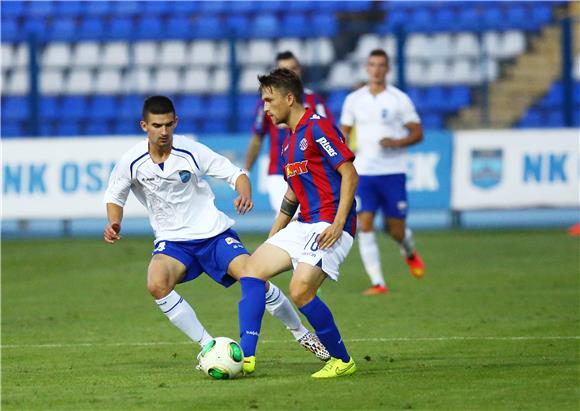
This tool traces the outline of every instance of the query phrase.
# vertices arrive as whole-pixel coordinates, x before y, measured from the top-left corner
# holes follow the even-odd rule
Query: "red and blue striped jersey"
[[[339,203],[342,176],[336,169],[346,161],[353,161],[355,156],[347,146],[341,133],[328,119],[322,117],[309,108],[299,122],[294,133],[289,133],[283,144],[281,156],[284,168],[284,177],[296,195],[300,205],[300,214],[297,220],[308,223],[313,223],[323,221],[333,223],[335,219]],[[354,200],[343,229],[354,237],[356,230],[356,205]]]
[[[280,155],[283,142],[290,132],[288,128],[280,128],[273,123],[268,115],[264,111],[264,104],[261,98],[257,102],[255,113],[255,120],[253,125],[252,132],[263,138],[267,134],[269,137],[269,163],[268,174],[283,174],[282,165]],[[333,123],[334,119],[322,97],[311,90],[304,88],[304,103],[305,107],[314,109],[319,114],[329,119]]]

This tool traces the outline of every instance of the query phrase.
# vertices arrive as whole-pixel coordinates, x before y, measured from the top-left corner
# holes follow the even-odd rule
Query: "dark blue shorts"
[[[227,274],[227,269],[232,260],[240,255],[249,254],[240,240],[236,232],[232,229],[229,229],[224,232],[214,237],[206,239],[186,241],[160,241],[155,244],[155,248],[152,254],[163,254],[175,258],[186,266],[186,274],[184,278],[181,282],[186,282],[194,279],[204,272],[208,275],[215,281],[225,287],[230,286],[237,281]]]
[[[393,175],[360,176],[356,195],[358,207],[357,212],[371,212],[375,213],[380,209],[385,217],[401,219],[405,219],[407,214],[407,209],[406,174],[391,174]]]

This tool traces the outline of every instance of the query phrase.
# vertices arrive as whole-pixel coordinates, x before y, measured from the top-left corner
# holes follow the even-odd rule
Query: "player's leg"
[[[357,190],[357,199],[359,224],[358,239],[359,249],[364,268],[371,281],[372,286],[363,293],[366,295],[372,295],[386,293],[387,290],[381,265],[380,254],[374,231],[374,223],[375,215],[380,203],[380,198],[376,192],[375,185],[376,176],[360,176],[359,183]]]
[[[266,303],[266,283],[271,277],[292,267],[292,263],[289,254],[281,249],[268,243],[264,243],[250,256],[245,267],[245,271],[244,275],[240,280],[242,294],[239,306],[240,344],[244,352],[244,357],[254,357],[256,352],[256,348],[261,328],[262,319]],[[245,367],[245,372],[253,372],[254,364],[250,367]]]
[[[384,185],[386,192],[387,200],[382,211],[385,216],[385,228],[391,236],[399,245],[401,253],[404,257],[409,267],[411,274],[417,278],[422,278],[425,273],[425,269],[424,264],[416,250],[412,230],[406,226],[406,218],[408,208],[406,186],[406,176],[403,174],[387,175]]]
[[[168,318],[171,322],[191,339],[202,346],[211,340],[211,336],[198,319],[193,309],[183,297],[174,289],[176,285],[184,280],[188,271],[186,267],[187,261],[182,262],[171,256],[162,253],[168,249],[166,247],[164,250],[158,251],[153,256],[149,265],[148,272],[147,286],[150,293],[154,298],[159,308]]]

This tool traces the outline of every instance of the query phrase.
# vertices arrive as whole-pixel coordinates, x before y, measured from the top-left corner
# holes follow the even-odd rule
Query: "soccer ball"
[[[235,341],[226,337],[216,337],[204,346],[198,357],[199,361],[199,368],[206,374],[215,379],[228,379],[237,377],[242,371],[244,355],[241,346]]]

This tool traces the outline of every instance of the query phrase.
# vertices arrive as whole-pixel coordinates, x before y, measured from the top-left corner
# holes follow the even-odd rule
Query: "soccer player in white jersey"
[[[225,288],[238,281],[245,269],[249,255],[232,226],[235,222],[214,206],[214,193],[203,177],[207,175],[227,181],[238,194],[233,203],[238,214],[244,214],[253,208],[250,182],[245,171],[232,164],[229,160],[190,138],[173,134],[178,121],[173,104],[166,96],[152,96],[145,101],[140,126],[148,136],[123,154],[112,173],[105,196],[108,220],[104,230],[104,238],[109,244],[119,240],[124,206],[130,190],[146,208],[155,236],[153,255],[148,268],[147,287],[159,307],[169,320],[192,340],[203,346],[213,339],[198,319],[193,309],[174,288],[177,284],[195,279],[204,272]],[[306,329],[286,296],[270,282],[266,294],[268,311],[283,322],[302,346],[324,361],[330,358],[329,354],[317,337]]]
[[[381,266],[380,255],[374,232],[374,221],[376,212],[380,209],[383,215],[385,228],[399,245],[409,267],[411,274],[417,278],[422,278],[425,273],[425,266],[415,248],[412,232],[406,225],[407,206],[406,179],[406,147],[419,143],[423,137],[423,132],[419,117],[411,100],[405,93],[391,85],[387,85],[386,78],[389,71],[389,59],[385,50],[377,49],[371,52],[367,62],[368,84],[348,95],[343,106],[340,123],[343,134],[348,136],[352,128],[356,126],[357,140],[356,158],[354,164],[360,176],[357,197],[359,224],[358,236],[360,252],[364,267],[372,282],[372,287],[363,293],[367,295],[383,294],[388,292]]]

